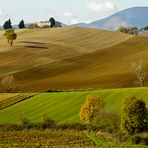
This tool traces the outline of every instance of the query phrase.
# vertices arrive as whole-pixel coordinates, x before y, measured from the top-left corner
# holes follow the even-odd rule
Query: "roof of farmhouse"
[[[42,23],[50,23],[50,21],[39,21]]]

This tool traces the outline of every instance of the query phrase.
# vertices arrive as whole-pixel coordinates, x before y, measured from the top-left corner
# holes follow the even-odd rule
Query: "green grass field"
[[[24,115],[33,122],[36,122],[41,121],[44,114],[48,114],[48,115],[51,119],[56,121],[58,123],[77,123],[81,122],[79,119],[79,112],[80,108],[82,105],[88,94],[95,94],[103,98],[106,104],[106,109],[107,109],[114,112],[118,114],[120,114],[121,106],[124,98],[125,98],[129,97],[133,95],[140,99],[141,98],[146,102],[147,108],[148,106],[148,88],[132,88],[130,89],[119,89],[99,90],[95,91],[77,92],[73,92],[53,93],[42,93],[37,95],[33,97],[18,103],[2,110],[0,110],[0,124],[11,123],[18,123],[21,115]]]

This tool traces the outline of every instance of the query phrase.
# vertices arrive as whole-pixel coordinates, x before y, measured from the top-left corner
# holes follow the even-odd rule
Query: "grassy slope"
[[[20,89],[22,86],[22,90],[45,90],[58,88],[73,88],[78,87],[78,88],[86,86],[87,87],[93,87],[93,80],[87,81],[90,72],[99,76],[100,78],[99,71],[95,70],[100,67],[103,63],[95,59],[106,59],[110,56],[110,57],[114,58],[113,55],[105,55],[101,56],[104,48],[108,48],[112,51],[111,47],[122,43],[133,37],[117,32],[113,32],[109,31],[92,29],[80,28],[57,28],[53,29],[44,29],[22,30],[17,30],[18,38],[15,43],[13,48],[8,45],[6,40],[2,35],[4,31],[0,31],[0,58],[2,62],[0,64],[0,78],[10,73],[14,73],[18,83]],[[62,82],[66,80],[67,81],[64,86]],[[92,62],[96,60],[95,65],[92,65]],[[91,86],[86,85],[86,83],[90,83],[91,81]],[[83,75],[88,71],[89,71],[88,75]],[[80,82],[81,76],[83,78]],[[94,66],[98,64],[98,67]],[[71,80],[69,82],[69,76]],[[83,62],[83,57],[84,59],[85,62]],[[96,77],[93,78],[96,80]]]
[[[120,89],[102,90],[86,92],[66,93],[43,93],[24,101],[7,108],[0,111],[0,123],[13,123],[18,122],[19,117],[22,115],[26,115],[30,120],[34,122],[41,121],[42,118],[44,114],[48,114],[50,118],[58,122],[59,123],[69,123],[80,122],[79,117],[79,110],[85,99],[88,94],[96,94],[104,99],[106,103],[106,108],[117,113],[120,113],[121,105],[123,101],[123,99],[132,95],[134,95],[138,97],[138,98],[142,98],[146,103],[148,108],[148,95],[147,97],[148,92],[148,88],[142,88],[144,89],[138,88],[132,89]]]

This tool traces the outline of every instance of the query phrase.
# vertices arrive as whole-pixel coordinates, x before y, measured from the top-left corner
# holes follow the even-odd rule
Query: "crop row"
[[[0,110],[4,109],[5,108],[15,104],[19,102],[27,99],[35,95],[36,94],[28,93],[23,93],[19,94],[9,94],[7,98],[6,99],[6,95],[3,100],[2,98],[0,101]]]
[[[25,130],[23,131],[14,131],[0,132],[0,147],[6,146],[11,147],[56,147],[67,147],[65,146],[74,147],[79,147],[90,146],[94,146],[94,145],[90,139],[82,132],[80,132],[72,130],[47,130],[43,131],[37,130]]]

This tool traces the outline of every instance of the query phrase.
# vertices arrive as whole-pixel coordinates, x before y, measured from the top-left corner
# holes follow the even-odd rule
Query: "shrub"
[[[23,129],[22,126],[20,126],[16,124],[6,124],[4,125],[0,125],[0,131],[18,131]]]
[[[64,130],[66,129],[71,130],[76,130],[81,131],[86,130],[86,125],[84,124],[77,123],[73,123],[71,124],[60,124],[56,126],[56,128]]]
[[[132,134],[142,131],[145,127],[145,122],[146,114],[147,110],[145,102],[144,102],[141,100],[139,100],[135,97],[131,97],[126,99],[125,99],[124,103],[122,107],[121,126],[120,124],[120,126],[121,130],[126,133]]]
[[[19,125],[23,128],[29,129],[34,127],[34,125],[26,116],[22,115],[21,114],[20,121],[21,124]]]
[[[105,131],[107,130],[109,132],[113,132],[114,130],[114,132],[118,130],[119,126],[119,121],[120,121],[118,116],[115,114],[111,112],[104,109],[105,110],[101,110],[97,112],[95,116],[93,121],[93,125],[98,129],[101,130],[105,130]]]
[[[42,129],[52,128],[55,127],[55,122],[48,117],[49,116],[45,114],[43,117],[43,121],[42,122],[37,124],[37,128]]]
[[[148,145],[148,137],[144,137],[135,135],[135,137],[134,135],[131,139],[132,143],[137,144]]]
[[[104,103],[102,99],[95,95],[90,95],[88,96],[87,96],[86,100],[80,110],[79,117],[80,115],[80,119],[86,121],[88,123],[92,122],[93,119],[96,113],[103,108],[104,108]]]
[[[11,93],[16,91],[16,86],[15,77],[14,79],[13,75],[9,75],[5,77],[1,80],[1,86],[2,90],[1,90],[4,94],[4,92],[7,93]]]

